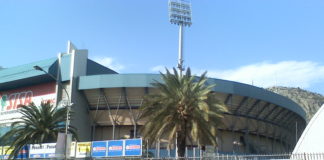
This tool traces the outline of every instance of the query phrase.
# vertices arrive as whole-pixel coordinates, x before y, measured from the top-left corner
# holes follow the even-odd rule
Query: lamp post
[[[71,100],[67,90],[63,86],[60,80],[59,80],[51,74],[44,70],[44,69],[37,65],[36,65],[32,67],[35,68],[33,69],[40,71],[41,71],[48,75],[57,82],[58,85],[62,87],[62,88],[66,94],[68,101],[68,103],[66,107],[67,107],[66,119],[65,128],[65,141],[64,148],[65,146],[64,151],[64,159],[67,159],[68,155],[67,157],[67,146],[68,140],[67,142],[68,134],[68,130],[70,122],[69,116],[70,112],[70,107],[74,104],[69,100]]]
[[[241,142],[237,141],[233,141],[233,154],[237,154],[239,151],[239,147],[243,144]]]

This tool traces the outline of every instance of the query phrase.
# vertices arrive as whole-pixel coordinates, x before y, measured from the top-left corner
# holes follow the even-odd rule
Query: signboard
[[[27,159],[28,157],[29,150],[28,146],[24,146],[19,152],[17,159],[18,158],[19,159]]]
[[[18,118],[22,116],[16,111],[23,105],[29,105],[32,101],[36,106],[40,105],[42,101],[50,101],[54,104],[56,96],[55,91],[55,83],[47,83],[45,84],[35,85],[33,86],[25,87],[18,89],[11,90],[3,92],[0,92],[0,123],[8,123],[12,122],[12,118]]]
[[[106,157],[107,155],[107,147],[108,141],[95,141],[93,142],[92,143],[92,151],[91,153],[92,157]]]
[[[128,139],[126,140],[125,141],[125,156],[142,156],[142,139]]]
[[[70,156],[72,157],[81,158],[90,157],[90,153],[93,158],[107,157],[111,157],[134,156],[142,156],[142,139],[127,139],[125,140],[118,140],[104,141],[82,142],[71,142],[71,148]],[[19,152],[18,159],[34,159],[55,158],[56,156],[55,152],[56,148],[56,143],[45,143],[43,144],[34,144],[27,146],[23,147],[23,149]],[[0,159],[7,159],[12,151],[9,146],[0,147]]]
[[[108,141],[108,155],[106,156],[111,157],[123,156],[124,155],[123,151],[124,153],[124,141],[122,140],[111,140],[113,141]]]
[[[55,151],[56,143],[45,143],[43,144],[34,144],[30,145],[29,152],[29,158],[51,158],[55,157]]]
[[[75,157],[76,151],[76,142],[71,142],[70,151],[70,157]]]
[[[3,152],[2,151],[3,147],[1,145],[0,148],[0,159],[3,159]]]
[[[8,159],[10,154],[11,154],[13,150],[14,149],[9,147],[11,146],[3,146],[3,150],[2,151],[3,155],[3,159]]]
[[[90,157],[91,143],[92,142],[79,142],[77,143],[76,154],[76,158],[79,158]]]

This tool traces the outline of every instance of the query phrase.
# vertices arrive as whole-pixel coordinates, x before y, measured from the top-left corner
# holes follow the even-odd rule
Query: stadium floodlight
[[[182,26],[191,26],[192,22],[191,21],[191,5],[190,1],[186,0],[169,0],[169,19],[171,24],[174,24]]]
[[[192,25],[191,18],[191,4],[189,0],[169,0],[169,19],[171,24],[175,24],[179,26],[179,55],[177,68],[179,69],[180,75],[182,75],[182,71],[184,70],[183,65],[183,27],[186,26],[190,27]]]

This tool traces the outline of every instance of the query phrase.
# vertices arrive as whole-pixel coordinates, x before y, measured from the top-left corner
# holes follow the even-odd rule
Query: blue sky
[[[324,94],[324,0],[319,0],[192,0],[192,8],[193,26],[185,29],[185,66],[190,66],[195,73],[199,74],[206,70],[211,77],[233,80],[262,87],[277,85],[300,87]],[[58,53],[66,50],[67,41],[71,40],[79,49],[89,49],[89,57],[122,73],[156,73],[165,67],[171,68],[177,64],[178,36],[178,27],[168,22],[168,11],[167,0],[50,0],[1,0],[0,5],[0,32],[1,66],[10,67],[48,58],[55,57]]]

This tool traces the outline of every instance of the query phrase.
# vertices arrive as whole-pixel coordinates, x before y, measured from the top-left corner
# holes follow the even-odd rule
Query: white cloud
[[[97,57],[93,58],[93,60],[100,64],[105,66],[109,68],[118,72],[124,69],[125,67],[125,66],[117,62],[116,61],[114,58],[108,57]]]
[[[238,68],[227,70],[208,70],[208,75],[211,77],[229,80],[236,81],[248,84],[253,84],[257,86],[263,87],[278,86],[286,86],[295,87],[308,88],[312,85],[319,82],[324,80],[324,66],[314,62],[308,61],[281,61],[283,62],[274,63],[264,62],[242,66]],[[201,70],[195,70],[193,71],[195,74],[204,72]]]
[[[160,65],[158,65],[153,67],[152,66],[151,71],[156,72],[160,72],[164,73],[165,72],[165,68],[167,67]]]
[[[173,73],[173,68],[177,69],[178,71],[178,68],[174,67],[159,65],[155,66],[150,69],[152,72],[166,73],[166,69],[167,69],[171,72]]]

